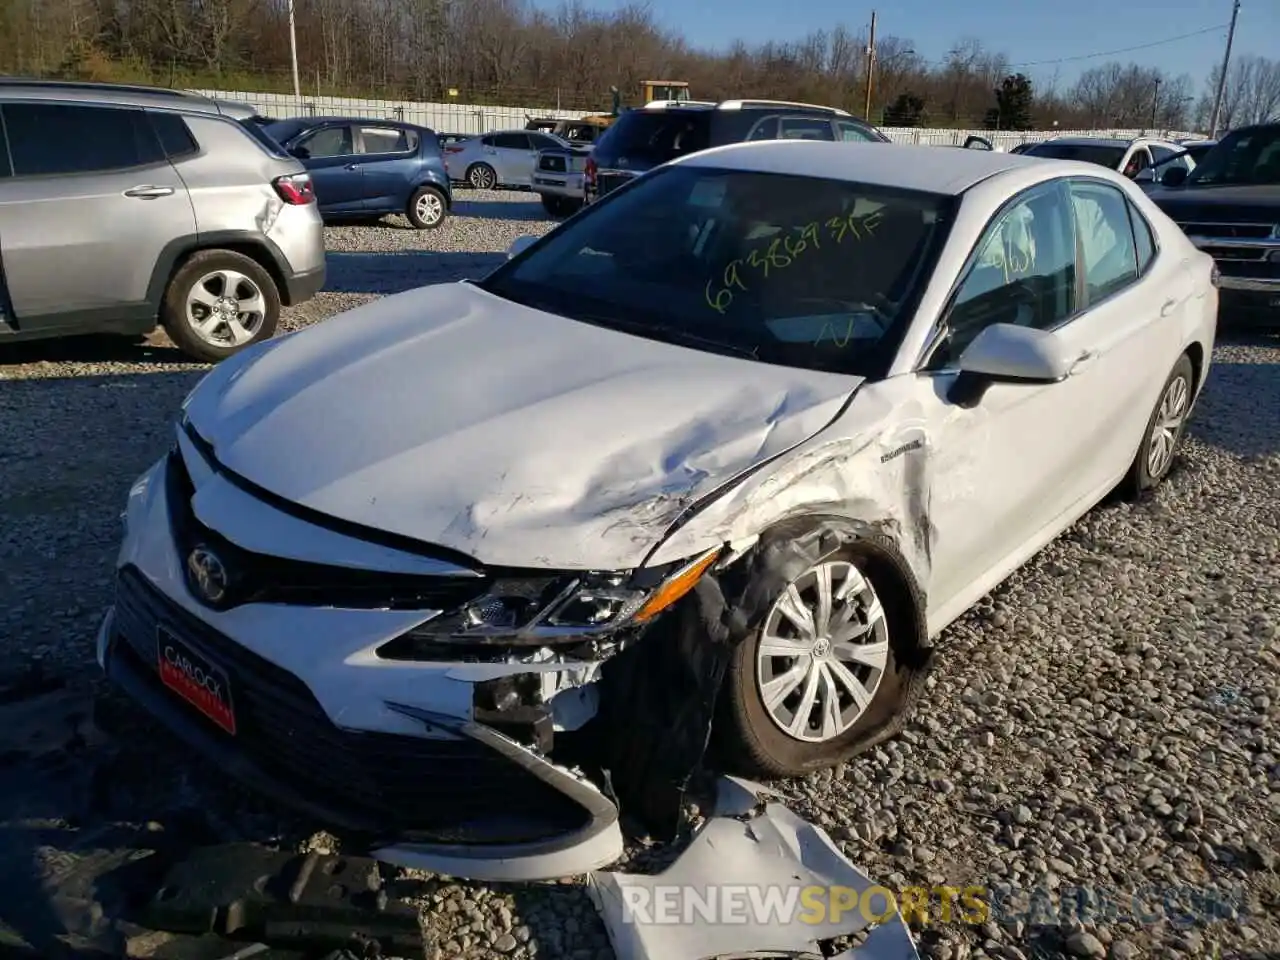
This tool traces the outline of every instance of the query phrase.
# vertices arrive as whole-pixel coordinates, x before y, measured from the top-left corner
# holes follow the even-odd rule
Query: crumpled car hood
[[[188,398],[186,416],[226,468],[266,490],[332,517],[462,551],[486,564],[567,569],[627,569],[637,567],[684,507],[740,472],[813,436],[836,417],[859,378],[770,365],[652,341],[529,309],[462,283],[426,287],[370,303],[300,333],[264,344],[221,363]]]

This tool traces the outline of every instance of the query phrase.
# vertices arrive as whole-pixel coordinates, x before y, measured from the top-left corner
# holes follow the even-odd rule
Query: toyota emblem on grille
[[[210,549],[204,545],[197,545],[188,555],[186,565],[192,588],[202,600],[212,604],[220,603],[227,596],[229,584],[228,572],[222,560]]]

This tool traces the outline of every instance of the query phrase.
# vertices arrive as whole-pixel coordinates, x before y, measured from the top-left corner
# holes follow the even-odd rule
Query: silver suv
[[[159,322],[184,353],[213,362],[274,334],[281,307],[311,299],[326,280],[323,228],[309,174],[263,131],[251,106],[158,88],[0,78],[0,341],[103,332],[137,335],[152,331]]]

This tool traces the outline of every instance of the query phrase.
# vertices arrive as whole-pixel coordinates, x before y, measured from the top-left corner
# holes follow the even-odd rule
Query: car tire
[[[430,186],[424,186],[417,189],[411,197],[406,209],[406,216],[415,229],[436,229],[446,220],[448,209],[446,200],[442,191]]]
[[[808,566],[788,583],[770,588],[766,612],[750,635],[735,647],[726,676],[716,739],[732,767],[749,776],[780,777],[802,776],[834,765],[879,742],[869,735],[884,727],[902,711],[907,701],[907,675],[899,662],[908,645],[916,643],[912,615],[903,604],[924,605],[917,588],[905,560],[886,538],[875,537],[846,543]],[[793,587],[813,617],[817,579],[827,575],[836,595],[852,580],[846,599],[857,597],[857,616],[869,614],[867,631],[857,640],[870,640],[859,653],[864,660],[874,660],[878,666],[861,663],[852,671],[841,657],[838,661],[865,689],[873,678],[875,684],[858,711],[852,697],[841,711],[840,730],[830,737],[811,727],[819,711],[813,711],[801,724],[801,736],[783,730],[788,703],[807,694],[808,676],[779,703],[766,703],[765,691],[801,661],[766,655],[789,632],[801,633],[783,611]],[[848,687],[831,687],[838,675],[830,668],[831,659],[823,659],[829,671],[818,678],[818,691],[829,698],[833,688],[842,694],[837,706],[849,693]],[[823,658],[839,658],[836,649],[823,652]],[[792,708],[792,719],[800,719],[802,711]],[[838,614],[846,609],[841,601],[834,608]]]
[[[552,217],[559,217],[564,215],[564,198],[555,195],[541,194],[540,198],[545,211]]]
[[[497,184],[496,173],[492,167],[484,163],[475,163],[467,170],[466,181],[473,189],[486,190],[494,189]]]
[[[1123,487],[1130,498],[1140,497],[1158,486],[1168,475],[1177,457],[1194,397],[1195,385],[1195,372],[1189,356],[1185,352],[1174,366],[1163,386],[1147,423],[1141,444],[1124,482]]]
[[[225,250],[203,250],[192,254],[173,274],[162,298],[159,320],[173,342],[185,354],[206,362],[218,362],[253,344],[270,338],[276,330],[281,308],[280,294],[270,274],[255,260],[237,252]]]

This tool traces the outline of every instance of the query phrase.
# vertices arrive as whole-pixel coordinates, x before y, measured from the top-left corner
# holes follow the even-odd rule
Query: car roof
[[[257,116],[259,112],[249,103],[208,97],[198,93],[155,86],[35,79],[19,77],[0,77],[0,95],[10,99],[33,100],[53,100],[145,108],[177,109],[188,112],[221,115],[239,120]]]
[[[404,121],[388,118],[382,118],[362,116],[348,116],[332,115],[330,116],[296,116],[280,118],[272,123],[282,123],[309,125],[316,125],[326,123],[362,123],[418,130],[429,129],[419,125]]]
[[[800,140],[777,140],[733,144],[693,153],[675,163],[754,172],[778,173],[829,179],[839,179],[956,196],[981,181],[1010,170],[1031,169],[1049,174],[1068,175],[1078,172],[1087,165],[1070,161],[1055,161],[987,150],[940,150],[937,146]]]

